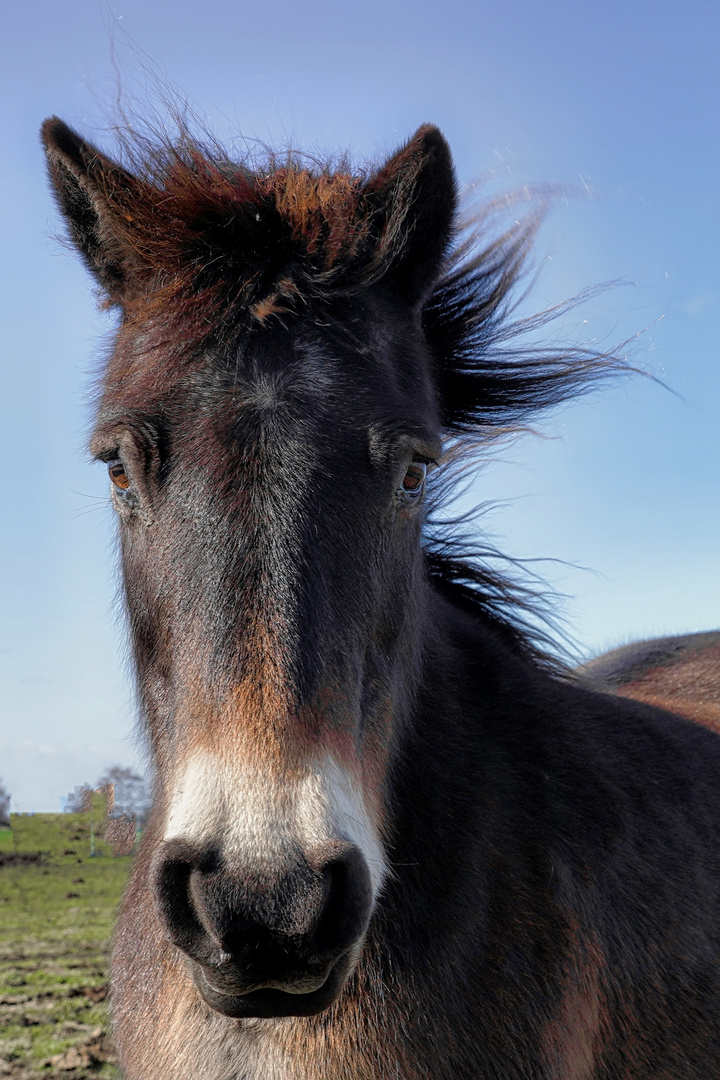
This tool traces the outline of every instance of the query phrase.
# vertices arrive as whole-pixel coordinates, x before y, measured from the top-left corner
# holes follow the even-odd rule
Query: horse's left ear
[[[365,185],[364,192],[371,206],[375,205],[379,216],[376,260],[388,264],[388,277],[402,297],[414,304],[423,302],[435,284],[451,238],[457,198],[455,175],[449,146],[437,127],[425,124]]]

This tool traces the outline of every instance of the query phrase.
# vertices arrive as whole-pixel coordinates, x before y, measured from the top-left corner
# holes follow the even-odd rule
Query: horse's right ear
[[[128,240],[128,225],[132,220],[131,204],[140,197],[144,184],[79,136],[58,118],[53,117],[45,121],[40,132],[47,157],[49,174],[58,205],[68,224],[71,238],[91,271],[111,302],[122,303],[129,298],[133,273],[138,264],[138,257]]]

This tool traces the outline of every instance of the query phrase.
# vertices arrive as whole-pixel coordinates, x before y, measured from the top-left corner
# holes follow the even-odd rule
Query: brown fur
[[[618,689],[618,694],[676,712],[705,725],[720,733],[720,644],[715,644],[687,657],[679,658],[675,663],[659,667],[645,674],[639,679],[625,684]]]
[[[720,732],[720,631],[702,633],[635,644],[604,655],[584,665],[581,671],[590,681],[623,697],[640,701],[677,713]]]
[[[576,962],[567,973],[562,1004],[557,1017],[550,1022],[545,1033],[548,1058],[556,1080],[591,1080],[596,1074],[598,1060],[609,1025],[607,1000],[604,988],[606,977],[604,970],[606,962],[598,941],[591,933],[585,943],[578,940]]]

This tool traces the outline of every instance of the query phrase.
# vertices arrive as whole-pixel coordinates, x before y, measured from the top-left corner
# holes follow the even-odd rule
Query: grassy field
[[[108,1035],[107,994],[109,944],[117,908],[131,863],[131,857],[115,858],[106,854],[92,856],[89,814],[13,816],[13,844],[10,848],[7,833],[0,837],[0,1075],[20,1080],[35,1080],[39,1077],[119,1077]],[[94,851],[103,851],[103,841],[93,836]]]

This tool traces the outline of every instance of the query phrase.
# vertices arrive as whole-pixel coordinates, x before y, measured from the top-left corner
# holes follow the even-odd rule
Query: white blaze
[[[228,861],[272,864],[281,854],[294,850],[310,852],[329,841],[346,841],[358,846],[368,865],[374,900],[379,893],[387,868],[377,831],[368,814],[363,795],[347,771],[331,756],[307,765],[296,777],[280,783],[262,769],[235,762],[230,764],[211,752],[199,751],[189,759],[175,782],[164,836],[165,840],[185,840],[201,847],[219,846]]]

